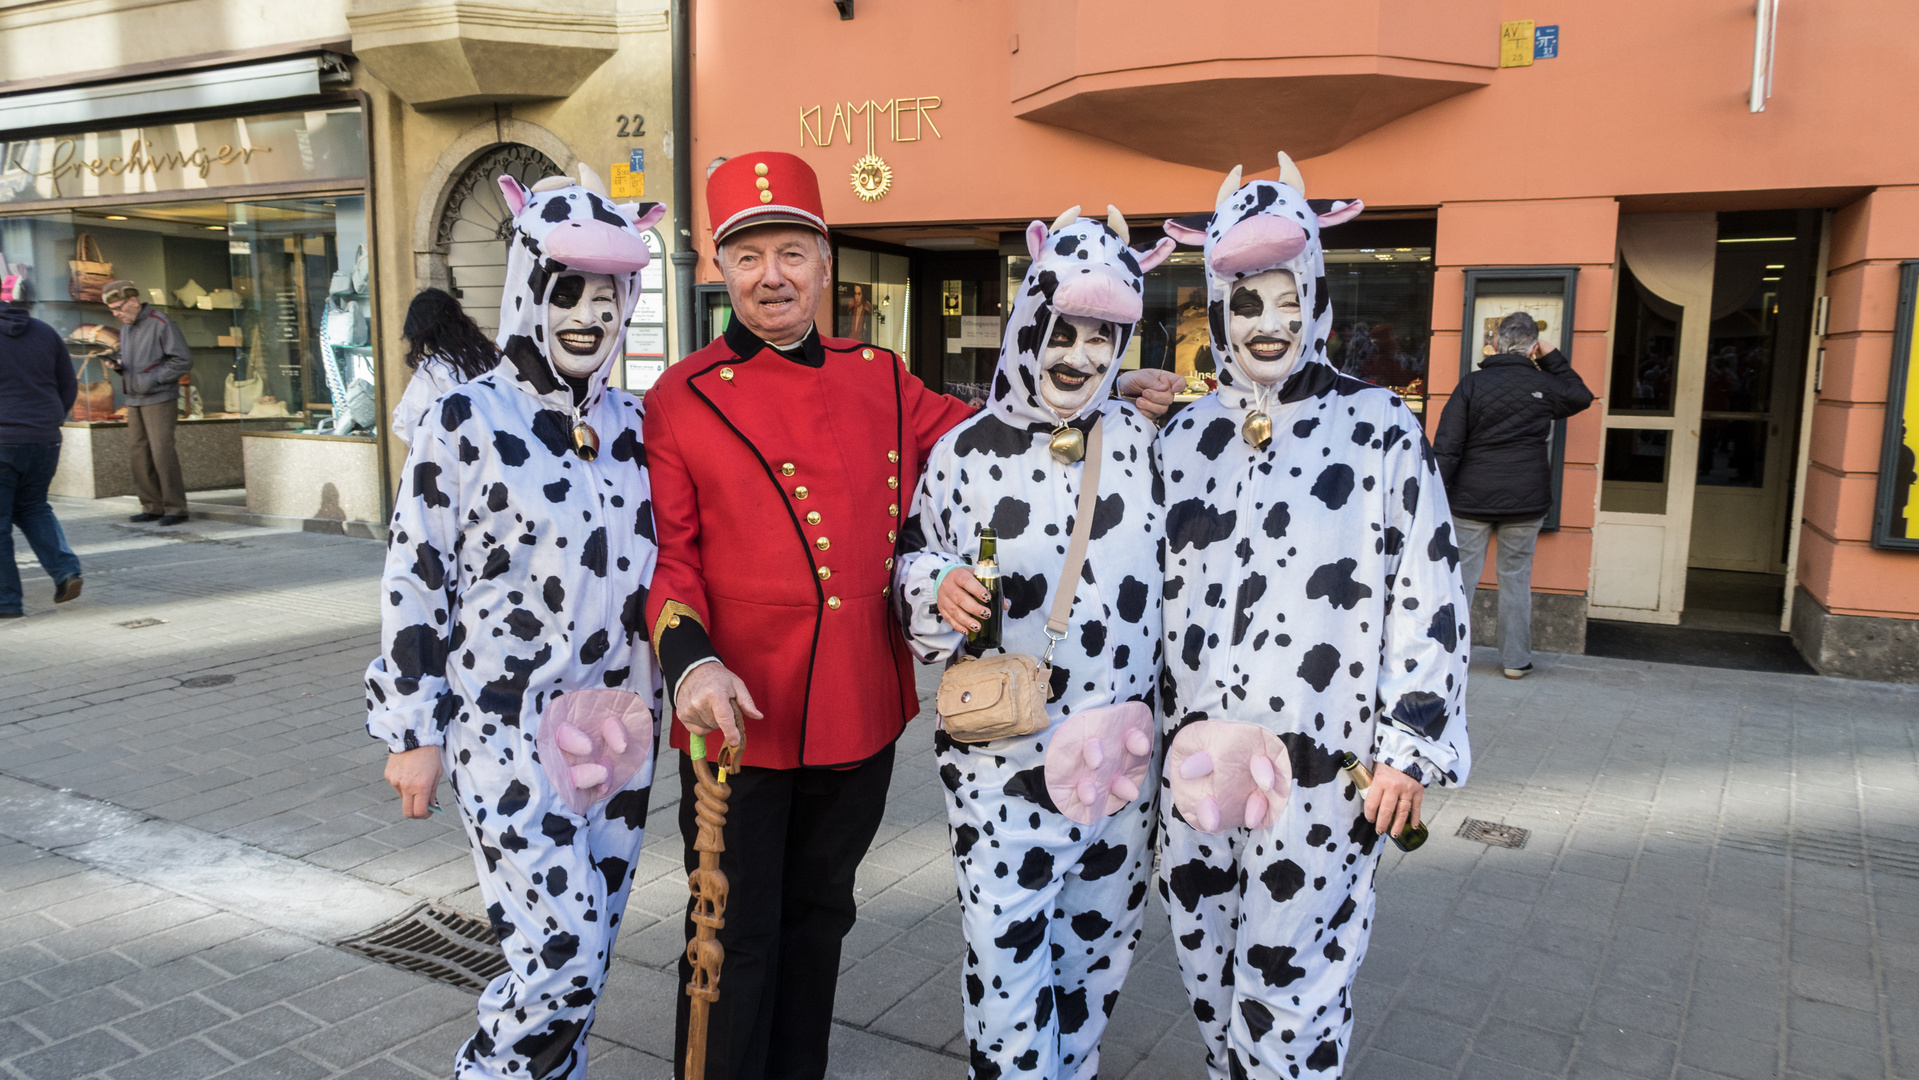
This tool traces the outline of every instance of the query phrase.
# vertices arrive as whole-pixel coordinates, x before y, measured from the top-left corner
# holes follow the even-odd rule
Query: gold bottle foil
[[[1255,410],[1247,416],[1242,426],[1242,436],[1248,444],[1257,449],[1263,449],[1272,441],[1273,425],[1269,416],[1262,411]]]
[[[1345,752],[1340,766],[1348,775],[1358,791],[1363,792],[1370,787],[1373,779],[1371,771],[1351,752]],[[1412,851],[1424,844],[1429,837],[1428,827],[1422,822],[1417,822],[1404,827],[1398,837],[1387,837],[1403,851]]]
[[[578,421],[572,429],[571,434],[576,453],[582,460],[593,461],[599,453],[600,441],[596,432],[583,421]]]
[[[1085,436],[1079,429],[1069,426],[1062,426],[1052,432],[1049,442],[1049,450],[1054,458],[1062,463],[1071,463],[1083,460],[1085,453]]]

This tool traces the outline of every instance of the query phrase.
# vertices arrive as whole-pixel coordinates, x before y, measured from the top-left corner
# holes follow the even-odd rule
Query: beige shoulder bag
[[[1008,652],[984,658],[963,657],[944,673],[937,692],[936,708],[942,727],[955,742],[977,743],[1032,734],[1048,728],[1046,705],[1050,698],[1052,649],[1066,637],[1077,581],[1081,575],[1097,497],[1101,459],[1101,424],[1095,423],[1089,436],[1074,525],[1045,631],[1050,643],[1043,658]]]

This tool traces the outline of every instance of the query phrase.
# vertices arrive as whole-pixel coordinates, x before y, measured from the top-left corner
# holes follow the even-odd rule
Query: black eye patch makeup
[[[1077,340],[1077,328],[1063,318],[1056,320],[1052,334],[1048,342],[1048,348],[1067,348],[1073,346]]]
[[[1262,297],[1255,291],[1242,286],[1234,289],[1230,304],[1231,313],[1236,317],[1247,318],[1255,318],[1262,314],[1265,306]]]
[[[566,275],[559,278],[554,285],[548,302],[551,307],[569,310],[576,306],[584,294],[586,285],[584,277],[579,275]]]

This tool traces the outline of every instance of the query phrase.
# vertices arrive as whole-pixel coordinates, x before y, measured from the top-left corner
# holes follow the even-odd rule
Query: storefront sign
[[[1532,65],[1534,59],[1535,25],[1533,20],[1506,21],[1501,24],[1500,67],[1506,68]]]
[[[1884,549],[1919,550],[1919,334],[1914,333],[1915,307],[1919,307],[1919,260],[1903,262],[1887,406],[1872,545]]]
[[[184,123],[163,123],[106,131],[75,133],[0,143],[0,203],[133,195],[302,181],[360,179],[366,174],[360,110],[358,106]]]
[[[1533,55],[1535,59],[1548,59],[1557,58],[1559,45],[1559,26],[1540,26],[1535,28]]]
[[[854,143],[853,122],[856,117],[864,117],[868,150],[872,151],[875,133],[875,119],[883,114],[887,116],[891,140],[895,142],[918,142],[929,129],[935,138],[944,138],[928,114],[941,106],[942,100],[939,96],[899,97],[882,102],[870,100],[856,106],[853,102],[836,103],[829,118],[819,105],[800,111],[800,147],[807,147],[809,137],[814,145],[833,146],[836,135],[843,135],[847,143]],[[911,123],[910,133],[904,124]]]

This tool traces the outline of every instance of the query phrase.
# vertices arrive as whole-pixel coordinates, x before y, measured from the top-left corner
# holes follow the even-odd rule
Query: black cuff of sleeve
[[[694,618],[681,618],[676,625],[662,629],[658,639],[657,657],[665,686],[670,694],[690,667],[697,662],[718,656],[703,625]]]

